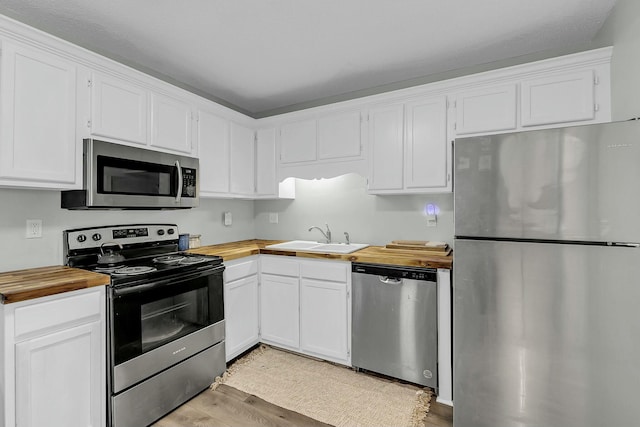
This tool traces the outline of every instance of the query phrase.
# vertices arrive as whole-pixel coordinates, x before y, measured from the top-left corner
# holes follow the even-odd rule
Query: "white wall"
[[[302,240],[322,240],[322,235],[316,230],[308,232],[310,226],[321,226],[324,230],[324,224],[328,223],[332,231],[334,241],[344,242],[343,231],[349,232],[352,242],[383,245],[397,239],[410,240],[428,240],[445,241],[452,245],[453,235],[453,194],[397,196],[375,196],[366,194],[365,179],[355,174],[351,174],[326,180],[304,180],[296,179],[296,200],[255,201],[255,217],[256,237],[265,239]],[[424,212],[427,203],[436,204],[440,209],[437,227],[428,228]],[[278,213],[280,223],[274,224],[269,223],[269,213]]]
[[[255,238],[253,201],[201,199],[200,207],[188,210],[156,211],[68,211],[60,208],[60,192],[54,191],[0,189],[0,272],[42,266],[63,264],[62,253],[62,230],[90,226],[142,223],[176,223],[181,233],[201,234],[202,245]],[[43,237],[39,239],[25,239],[25,219],[41,219],[43,223]],[[222,222],[222,215],[226,210],[233,213],[233,225],[226,228]]]
[[[595,38],[595,42],[602,45],[613,45],[614,47],[611,65],[612,97],[612,112],[613,120],[623,120],[640,116],[640,0],[619,0]]]

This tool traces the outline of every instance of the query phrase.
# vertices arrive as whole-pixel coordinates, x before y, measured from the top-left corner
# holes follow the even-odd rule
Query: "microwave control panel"
[[[192,198],[196,196],[196,169],[188,168],[182,168],[183,183],[182,188],[182,197],[192,197]]]

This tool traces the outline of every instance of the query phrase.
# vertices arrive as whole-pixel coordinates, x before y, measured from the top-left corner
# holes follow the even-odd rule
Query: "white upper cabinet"
[[[323,160],[333,160],[354,157],[359,157],[361,153],[361,115],[360,111],[354,111],[327,116],[318,119],[318,159]]]
[[[595,82],[593,69],[579,72],[565,73],[526,80],[521,83],[521,118],[522,126],[531,126],[589,120],[594,119],[596,108],[594,97],[594,86]]]
[[[118,78],[94,72],[90,80],[91,92],[91,116],[89,124],[90,132],[92,136],[109,138],[146,145],[148,140],[148,91],[134,84]]]
[[[283,124],[280,129],[280,163],[284,164],[289,163],[296,163],[316,160],[317,156],[317,123],[315,119]]]
[[[416,99],[404,104],[394,104],[375,107],[369,111],[370,170],[368,192],[376,194],[420,193],[450,191],[450,145],[447,140],[447,105],[445,96]]]
[[[449,156],[447,136],[447,105],[445,96],[410,102],[406,104],[406,128],[404,181],[406,189],[447,189],[449,178],[448,160]]]
[[[151,115],[152,129],[152,133],[151,146],[190,154],[193,152],[191,135],[192,127],[192,109],[191,105],[176,97],[166,95],[152,92],[151,96],[152,100],[152,111]]]
[[[326,162],[357,159],[362,155],[361,132],[361,111],[345,111],[323,115],[317,118],[285,123],[280,126],[280,163],[284,164],[317,161]]]
[[[230,128],[230,167],[231,173],[230,188],[230,192],[236,195],[254,196],[255,190],[255,134],[253,130],[231,121]]]
[[[81,174],[75,171],[81,157],[80,146],[76,138],[76,95],[77,91],[76,64],[48,52],[17,43],[3,41],[0,69],[0,115],[1,119],[0,138],[0,185],[63,189],[76,188],[81,184]]]
[[[215,115],[206,111],[200,110],[198,113],[198,120],[197,129],[199,145],[200,173],[199,181],[201,196],[214,195],[224,195],[229,193],[230,189],[230,162],[229,121]]]
[[[404,104],[393,104],[375,107],[369,110],[368,121],[369,149],[370,157],[369,162],[370,166],[369,175],[369,191],[380,190],[403,190],[403,162],[404,154],[403,150],[404,132]]]
[[[516,129],[517,124],[516,97],[516,84],[508,84],[499,86],[483,87],[474,90],[459,92],[455,98],[456,116],[455,131],[457,135],[464,135],[480,133],[490,133]]]
[[[276,174],[276,131],[273,127],[266,129],[257,130],[256,141],[256,196],[272,196],[277,197],[278,193],[278,184]]]

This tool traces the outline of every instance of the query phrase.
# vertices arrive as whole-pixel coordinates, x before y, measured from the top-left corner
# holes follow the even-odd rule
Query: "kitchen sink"
[[[314,247],[320,245],[320,243],[315,241],[307,241],[296,240],[265,246],[266,249],[289,250],[295,251],[298,250],[306,250]]]
[[[291,241],[265,246],[265,249],[271,249],[288,251],[297,251],[316,252],[329,253],[348,254],[369,246],[368,244],[363,244],[353,243],[349,244],[341,243],[330,243],[328,244],[316,242],[295,240],[296,241]]]
[[[348,244],[342,243],[331,243],[329,244],[321,244],[309,249],[310,250],[316,252],[322,252],[335,253],[346,254],[351,253],[369,246],[368,244],[362,244],[352,243]]]

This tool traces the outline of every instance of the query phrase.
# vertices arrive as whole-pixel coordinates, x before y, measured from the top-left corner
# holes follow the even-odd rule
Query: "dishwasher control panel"
[[[398,266],[388,265],[374,264],[352,263],[352,272],[355,273],[383,276],[393,278],[437,282],[437,269],[431,268],[422,268]]]

